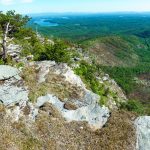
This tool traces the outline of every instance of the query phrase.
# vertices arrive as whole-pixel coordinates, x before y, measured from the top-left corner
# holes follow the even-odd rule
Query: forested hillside
[[[91,55],[96,62],[99,67],[101,68],[113,78],[114,78],[123,89],[129,98],[139,100],[145,103],[149,103],[150,99],[150,87],[149,83],[150,63],[150,13],[130,13],[132,14],[124,13],[117,13],[111,14],[107,14],[41,14],[33,17],[33,19],[29,22],[28,26],[29,26],[36,30],[40,33],[49,37],[58,37],[62,39],[68,40],[79,45],[85,51]],[[34,22],[40,19],[46,19],[43,21],[53,23],[57,23],[57,26],[43,26]]]
[[[78,14],[70,13],[61,14],[57,13],[59,14],[39,14],[31,15],[32,19],[28,24],[28,26],[33,28],[35,31],[37,26],[37,28],[38,32],[49,37],[58,37],[73,41],[74,42],[81,42],[88,39],[92,39],[96,37],[115,35],[137,35],[141,37],[150,37],[149,33],[150,33],[149,29],[150,23],[150,14],[148,13],[114,13],[108,14],[110,13],[102,14],[84,14],[76,13]],[[41,21],[45,23],[46,21],[47,25],[41,23]],[[48,23],[52,23],[50,24],[48,26]],[[52,25],[50,25],[54,23],[56,24]]]
[[[149,73],[150,71],[150,49],[148,45],[147,44],[148,38],[146,39],[140,37],[134,36],[127,36],[123,35],[125,36],[109,36],[98,38],[97,39],[84,41],[83,44],[93,56],[98,64],[99,64],[100,69],[101,68],[117,81],[118,83],[124,90],[129,97],[129,98],[134,99],[142,100],[144,103],[145,101],[149,103],[150,97]]]

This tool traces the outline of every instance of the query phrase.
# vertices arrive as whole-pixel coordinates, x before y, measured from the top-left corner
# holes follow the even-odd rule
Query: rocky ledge
[[[75,121],[86,121],[92,129],[98,129],[102,127],[107,121],[109,117],[109,111],[107,107],[101,107],[99,104],[100,97],[92,92],[86,89],[85,85],[78,76],[74,74],[70,67],[65,64],[57,64],[54,62],[48,61],[43,62],[34,62],[30,63],[27,67],[32,67],[36,68],[36,72],[37,80],[37,84],[48,84],[45,86],[51,86],[52,80],[58,87],[51,87],[51,90],[44,96],[40,95],[35,102],[31,102],[29,96],[29,89],[26,85],[25,80],[21,76],[21,72],[17,69],[13,67],[7,66],[4,65],[0,67],[0,82],[1,80],[0,89],[0,100],[7,108],[7,115],[10,115],[13,119],[11,120],[16,121],[21,117],[25,116],[24,112],[24,108],[27,107],[29,108],[29,114],[25,117],[33,121],[38,115],[39,109],[47,102],[52,104],[60,113],[68,122]],[[67,92],[69,92],[69,96],[68,95],[60,99],[59,94],[54,88],[59,88],[59,87],[67,88],[62,86],[68,86]],[[64,108],[68,102],[77,109],[71,109]],[[76,94],[75,91],[77,88],[79,91]],[[13,105],[13,109],[8,109]],[[70,95],[75,95],[71,97]]]

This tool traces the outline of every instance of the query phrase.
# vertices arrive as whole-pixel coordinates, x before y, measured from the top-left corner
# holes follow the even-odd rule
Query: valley
[[[144,81],[149,82],[150,64],[150,13],[127,13],[87,14],[71,14],[68,13],[64,14],[41,14],[32,17],[34,18],[29,22],[28,26],[37,31],[41,34],[50,38],[59,38],[68,41],[72,44],[74,43],[78,45],[96,61],[96,64],[113,78],[114,78],[128,96],[130,99],[134,99],[142,101],[145,105],[149,104],[150,98],[150,86],[141,84],[140,79],[141,81],[141,76],[144,76]],[[32,22],[40,18],[45,18],[51,20],[55,24],[59,24],[59,26],[48,26],[36,25]]]

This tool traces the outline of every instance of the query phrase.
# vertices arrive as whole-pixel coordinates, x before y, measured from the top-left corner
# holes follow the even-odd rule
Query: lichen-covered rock
[[[7,105],[11,106],[9,105],[15,105],[17,103],[23,103],[27,101],[28,101],[28,92],[25,88],[20,86],[19,88],[17,85],[14,85],[21,80],[21,77],[19,76],[20,72],[18,69],[10,66],[4,65],[0,65],[0,80],[1,80],[4,82],[0,84],[0,99],[1,103],[2,103],[7,106]]]
[[[74,74],[73,70],[65,64],[64,63],[58,64],[53,61],[43,61],[41,62],[35,62],[35,65],[37,65],[39,69],[38,80],[39,78],[38,82],[40,83],[45,82],[46,78],[46,77],[48,74],[49,73],[61,76],[63,76],[65,81],[77,86],[77,87],[82,86],[85,90],[85,86],[80,77]]]
[[[20,71],[16,68],[6,65],[0,65],[0,82],[1,80],[0,89],[0,103],[2,103],[6,108],[6,117],[8,117],[12,118],[11,121],[12,122],[19,120],[19,118],[23,115],[22,112],[22,111],[26,105],[28,100],[28,92],[26,88],[25,88],[23,84],[23,80],[20,76]]]
[[[19,75],[20,71],[16,68],[6,65],[0,65],[0,80],[6,80],[12,78],[16,78],[14,79],[20,80],[21,79]]]
[[[137,150],[150,150],[150,116],[143,116],[138,118],[137,118],[135,122],[136,129],[137,139],[137,146],[136,144]]]
[[[24,101],[28,101],[28,91],[27,91],[21,87],[19,87],[11,85],[7,85],[3,84],[5,85],[0,85],[0,100],[3,104],[7,106],[14,105],[17,103],[23,103]]]
[[[92,129],[98,129],[100,128],[106,123],[109,116],[109,112],[108,108],[104,107],[101,107],[97,104],[99,103],[92,103],[88,105],[81,107],[75,110],[69,110],[64,108],[64,103],[60,101],[57,97],[50,94],[43,96],[38,98],[36,105],[36,107],[37,109],[43,105],[44,105],[44,103],[48,102],[52,104],[53,104],[54,107],[57,108],[57,109],[67,121],[84,121],[88,122],[88,123]]]

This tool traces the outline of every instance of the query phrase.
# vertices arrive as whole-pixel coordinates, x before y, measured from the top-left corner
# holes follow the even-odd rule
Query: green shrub
[[[126,102],[121,103],[121,104],[120,108],[123,109],[130,111],[135,112],[139,114],[144,114],[145,112],[144,106],[141,104],[142,103],[136,100],[129,100]]]
[[[89,64],[87,62],[83,61],[82,60],[79,67],[75,69],[75,73],[81,77],[86,85],[87,85],[87,88],[91,89],[93,92],[97,94],[101,97],[99,103],[101,104],[99,105],[104,105],[106,104],[108,99],[108,95],[110,94],[110,90],[109,88],[105,88],[105,85],[101,83],[96,79],[96,75],[98,74],[98,71],[95,65]]]
[[[22,40],[18,41],[21,43],[18,43],[22,46],[21,55],[23,57],[25,57],[29,55],[33,52],[32,50],[33,48],[29,42],[25,40],[21,41]]]
[[[35,34],[34,32],[31,32],[31,34],[27,34],[26,31],[27,30],[23,30],[16,34],[16,36],[15,43],[21,45],[22,49],[21,54],[22,57],[25,57],[29,55],[33,55],[34,56],[34,60],[37,61],[49,60],[56,61],[58,63],[60,63],[61,62],[70,64],[71,62],[71,57],[73,57],[77,55],[75,52],[68,51],[67,49],[68,45],[64,42],[60,40],[55,40],[54,44],[49,43],[47,39],[45,38],[42,43]],[[22,32],[23,32],[23,37],[20,37]],[[27,39],[24,38],[27,37]],[[18,39],[19,37],[20,39],[20,40]],[[30,32],[30,29],[29,30]]]
[[[16,66],[17,68],[24,67],[24,63],[22,62],[20,62],[16,64]]]
[[[99,83],[96,79],[96,75],[95,77],[96,70],[95,66],[91,65],[84,61],[82,61],[81,60],[80,65],[79,67],[75,69],[75,73],[81,77],[84,81],[87,86],[87,88],[90,88],[93,92],[97,93],[98,92],[99,84]]]
[[[44,60],[50,60],[55,61],[59,63],[60,62],[66,63],[70,63],[71,59],[71,54],[67,49],[66,51],[67,45],[61,41],[56,41],[54,45],[50,44],[45,44],[44,48],[43,50],[41,46],[40,52],[39,50],[37,53],[35,59],[39,61]]]
[[[0,65],[3,65],[4,63],[4,62],[1,58],[0,60]]]
[[[144,104],[145,112],[146,115],[150,116],[150,104]]]
[[[29,38],[27,40],[31,42],[34,41],[38,40],[37,39],[36,34],[31,28],[21,28],[19,31],[14,34],[14,37],[19,40],[21,40],[25,38]]]
[[[101,98],[99,102],[99,103],[101,106],[106,105],[106,104],[108,100],[109,99],[105,96],[101,96]]]

